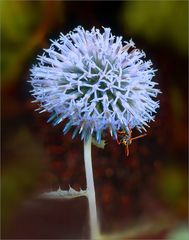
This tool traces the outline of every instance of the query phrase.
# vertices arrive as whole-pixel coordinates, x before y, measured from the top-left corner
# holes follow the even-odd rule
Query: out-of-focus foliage
[[[147,40],[155,43],[160,42],[158,43],[162,45],[166,42],[167,45],[177,49],[181,53],[187,54],[188,40],[187,42],[188,30],[188,1],[130,1],[125,3],[125,7],[123,13],[123,20],[125,24],[129,29],[132,33],[137,34],[143,37]]]
[[[167,237],[168,240],[188,240],[189,238],[189,231],[188,226],[184,225],[179,227],[178,227],[171,232]]]
[[[174,209],[181,216],[182,216],[186,217],[187,209],[187,204],[186,206],[187,198],[187,173],[183,169],[173,166],[167,166],[169,167],[164,166],[164,167],[159,173],[156,179],[157,183],[156,185],[157,189],[159,192],[159,198],[161,198],[169,207],[170,208]],[[183,197],[181,199],[180,195],[181,196]]]
[[[53,24],[57,20],[58,16],[54,16],[55,11],[52,10],[58,8],[59,2],[55,3],[51,2],[47,5],[42,1],[0,1],[1,17],[1,33],[2,37],[1,39],[2,43],[1,60],[2,79],[3,83],[13,80],[17,78],[21,72],[23,64],[25,64],[25,60],[31,57],[31,53],[35,51],[37,46],[43,42],[45,34],[49,32]]]
[[[34,28],[39,21],[40,19],[40,2],[35,2],[33,3],[29,1],[28,2],[16,1],[12,4],[14,2],[8,1],[0,1],[0,6],[2,10],[1,12],[1,16],[3,20],[1,25],[3,33],[2,36],[4,37],[8,40],[15,44],[22,44],[26,41],[28,37],[31,37],[31,33]],[[15,47],[15,51],[17,46],[17,45],[11,47]]]
[[[42,169],[42,163],[45,156],[45,152],[42,146],[39,142],[34,141],[32,136],[26,127],[21,127],[18,132],[17,130],[11,138],[6,138],[5,148],[6,150],[6,156],[13,164],[7,164],[7,168],[3,168],[2,175],[1,189],[2,197],[2,211],[3,229],[8,222],[10,216],[14,215],[15,211],[20,207],[20,204],[27,195],[31,195],[38,180],[39,174]]]
[[[0,3],[2,23],[1,22],[2,34],[2,57],[1,55],[2,65],[1,67],[2,71],[2,79],[6,80],[12,78],[17,72],[19,60],[22,54],[28,54],[23,51],[26,47],[28,40],[32,38],[32,33],[36,25],[40,19],[40,8],[35,6],[40,5],[39,2],[15,1],[14,4],[10,1],[1,1]],[[35,14],[32,13],[35,11]]]

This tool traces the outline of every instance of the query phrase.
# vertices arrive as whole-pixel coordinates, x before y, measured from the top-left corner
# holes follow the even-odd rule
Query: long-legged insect
[[[144,134],[134,137],[132,137],[132,131],[130,127],[129,126],[129,131],[127,134],[124,130],[118,131],[117,130],[118,136],[117,143],[120,144],[124,145],[125,147],[125,152],[126,156],[129,156],[129,146],[132,142],[132,141],[143,137],[147,135],[148,134]]]

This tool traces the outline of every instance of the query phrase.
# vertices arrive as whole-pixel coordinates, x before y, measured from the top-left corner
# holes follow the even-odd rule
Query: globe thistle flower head
[[[49,49],[44,49],[44,53],[38,57],[38,64],[31,69],[31,83],[33,87],[32,94],[36,100],[40,105],[39,111],[42,112],[46,111],[51,113],[48,123],[52,121],[53,125],[59,124],[62,120],[67,119],[67,123],[64,128],[63,132],[67,133],[74,125],[73,138],[79,133],[82,139],[87,140],[90,135],[94,136],[97,142],[101,142],[102,134],[104,130],[108,129],[113,137],[117,139],[117,130],[122,129],[128,132],[128,126],[131,128],[136,128],[140,131],[145,129],[149,122],[154,119],[154,115],[160,103],[156,99],[157,95],[160,91],[154,87],[158,84],[151,80],[155,76],[155,71],[151,66],[151,61],[144,61],[145,53],[135,48],[135,44],[132,40],[123,42],[122,37],[115,37],[111,32],[111,28],[103,28],[103,33],[93,27],[90,32],[79,26],[66,35],[61,33],[58,40],[53,41]]]

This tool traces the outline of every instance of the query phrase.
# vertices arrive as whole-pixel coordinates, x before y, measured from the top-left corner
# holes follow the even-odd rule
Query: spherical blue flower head
[[[64,129],[64,133],[68,132],[72,126],[74,126],[73,137],[80,133],[82,138],[86,141],[91,134],[100,142],[104,130],[108,129],[113,137],[117,139],[117,131],[120,129],[128,131],[128,127],[132,128],[136,127],[139,131],[144,130],[150,121],[154,119],[154,114],[159,106],[159,102],[154,100],[160,91],[154,87],[157,83],[152,81],[155,71],[151,66],[151,61],[144,61],[145,55],[143,51],[136,49],[132,39],[128,42],[123,42],[121,37],[116,37],[112,35],[110,28],[104,28],[103,33],[93,27],[89,32],[79,26],[71,32],[66,35],[61,34],[58,40],[53,41],[49,49],[44,49],[44,54],[38,57],[39,64],[31,69],[31,83],[33,87],[32,94],[40,105],[40,112],[47,111],[51,113],[49,121],[53,121],[53,125],[60,123],[63,119],[67,119],[68,121]]]

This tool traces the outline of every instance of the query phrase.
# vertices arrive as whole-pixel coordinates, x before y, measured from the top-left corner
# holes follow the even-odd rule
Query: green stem
[[[86,177],[87,189],[87,193],[89,205],[89,212],[90,222],[91,234],[91,238],[92,240],[96,239],[100,236],[100,232],[99,227],[97,215],[96,201],[95,194],[94,182],[92,166],[91,147],[91,135],[86,143],[84,143],[84,157],[85,167]]]

